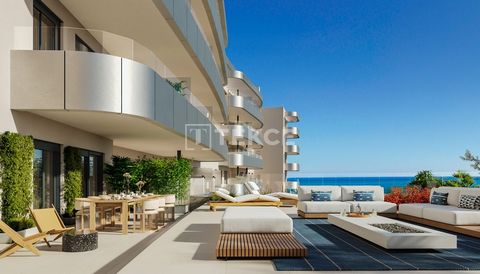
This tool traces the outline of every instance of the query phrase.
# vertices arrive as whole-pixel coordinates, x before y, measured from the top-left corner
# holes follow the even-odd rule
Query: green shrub
[[[19,231],[34,227],[35,225],[34,221],[30,218],[23,217],[21,218],[14,218],[10,219],[8,223],[7,223],[13,230],[18,231]]]
[[[65,171],[64,186],[64,198],[66,205],[65,216],[74,216],[75,199],[82,196],[82,175],[81,171],[82,167],[82,159],[78,148],[68,146],[64,150],[64,167]]]
[[[25,219],[28,213],[28,208],[32,205],[33,195],[32,189],[33,187],[33,168],[34,146],[32,136],[26,136],[16,133],[5,132],[0,137],[0,158],[1,180],[0,186],[2,190],[2,218],[6,223],[10,225],[12,221],[19,219]]]
[[[146,182],[145,189],[158,194],[175,194],[178,200],[186,200],[189,196],[190,178],[192,170],[190,162],[185,159],[142,159],[137,161],[132,169],[132,180],[134,184],[140,180]]]
[[[442,181],[438,178],[433,176],[432,172],[427,170],[422,170],[424,171],[419,171],[415,177],[409,184],[411,186],[418,186],[422,188],[428,187],[429,188],[435,187],[442,184]]]
[[[65,216],[74,216],[75,203],[75,199],[81,197],[82,193],[82,175],[80,171],[69,171],[65,174],[64,191],[64,198],[66,205]]]
[[[132,170],[135,163],[128,157],[114,156],[112,158],[112,164],[105,164],[105,181],[110,189],[116,192],[124,191],[127,188],[126,183],[124,176],[125,173],[132,173]],[[128,189],[134,189],[134,183],[137,182],[130,179]]]

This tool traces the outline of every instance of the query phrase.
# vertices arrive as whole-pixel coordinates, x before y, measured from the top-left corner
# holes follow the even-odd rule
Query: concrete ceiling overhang
[[[212,161],[217,162],[225,159],[215,151],[197,144],[193,141],[158,125],[159,124],[137,116],[107,112],[87,111],[47,110],[32,110],[31,113],[68,125],[113,140],[114,146],[122,147],[155,155],[161,155],[167,157],[175,157],[178,149],[182,151],[182,157],[193,160],[204,161]]]
[[[221,100],[217,96],[213,86],[209,84],[205,75],[194,60],[191,52],[186,49],[178,35],[171,27],[154,2],[149,0],[123,0],[120,5],[119,0],[59,0],[81,23],[87,29],[96,30],[93,32],[104,31],[127,37],[151,50],[168,68],[178,78],[188,78],[192,92],[205,106],[211,110],[214,121],[224,121],[226,115],[223,111]],[[135,55],[135,47],[132,54]]]

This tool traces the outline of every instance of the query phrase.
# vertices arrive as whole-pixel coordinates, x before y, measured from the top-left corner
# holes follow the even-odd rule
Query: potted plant
[[[66,204],[66,208],[64,213],[61,217],[65,225],[70,226],[75,225],[75,199],[81,197],[82,193],[81,155],[78,148],[70,147],[71,146],[64,148],[64,164],[65,168],[64,189],[64,199]]]
[[[62,219],[65,225],[70,226],[75,225],[75,199],[81,197],[81,171],[68,171],[65,176],[64,191],[64,198],[66,205],[65,213],[62,215]]]

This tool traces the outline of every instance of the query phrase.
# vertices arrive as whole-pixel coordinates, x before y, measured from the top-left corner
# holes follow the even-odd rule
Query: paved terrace
[[[44,243],[38,245],[42,253],[40,257],[35,256],[23,250],[10,257],[0,260],[0,274],[29,273],[139,273],[160,273],[175,274],[192,273],[199,274],[203,273],[214,274],[239,274],[256,273],[260,274],[279,273],[283,274],[294,273],[341,273],[339,272],[276,272],[270,260],[217,260],[214,253],[215,245],[220,229],[220,219],[224,211],[210,212],[205,205],[182,218],[174,225],[156,232],[142,233],[130,233],[126,235],[110,232],[99,232],[99,249],[94,251],[81,253],[62,253],[60,240],[49,249]],[[388,271],[389,274],[440,273],[439,271]],[[480,273],[480,271],[446,271],[442,273]],[[295,214],[297,208],[281,208],[289,214]],[[381,273],[373,271],[361,272],[364,273]],[[0,245],[0,249],[4,249],[5,245]],[[359,273],[357,272],[340,272],[344,273]]]

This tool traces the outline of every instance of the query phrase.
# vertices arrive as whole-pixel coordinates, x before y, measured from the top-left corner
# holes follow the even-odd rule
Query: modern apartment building
[[[128,156],[134,158],[146,156],[174,157],[178,155],[196,162],[222,162],[228,159],[228,149],[221,132],[215,129],[226,123],[228,118],[228,103],[224,88],[228,79],[225,49],[228,42],[223,1],[152,0],[30,0],[24,1],[6,0],[0,2],[0,8],[4,12],[0,26],[2,41],[0,45],[0,132],[9,131],[33,136],[35,143],[35,161],[40,168],[35,174],[35,207],[43,207],[52,204],[61,209],[63,173],[62,160],[64,147],[71,146],[81,149],[84,164],[83,177],[84,195],[95,195],[103,191],[103,164],[110,161],[112,155]]]
[[[291,124],[299,121],[298,113],[293,111],[288,112],[282,107],[277,108],[266,108],[262,110],[264,119],[264,128],[262,132],[264,146],[261,152],[264,163],[263,169],[260,172],[261,176],[261,180],[265,188],[270,192],[285,191],[286,187],[288,172],[292,172],[301,170],[299,164],[289,159],[289,155],[300,155],[300,147],[292,141],[299,138],[299,129]]]

